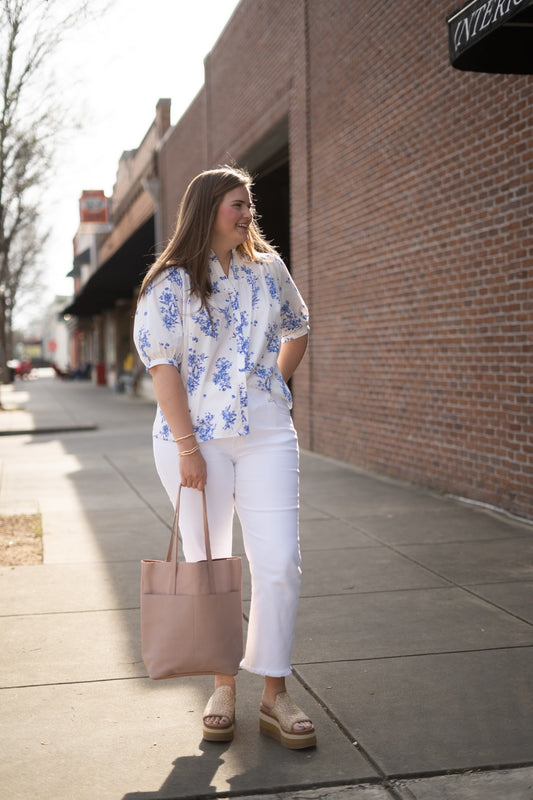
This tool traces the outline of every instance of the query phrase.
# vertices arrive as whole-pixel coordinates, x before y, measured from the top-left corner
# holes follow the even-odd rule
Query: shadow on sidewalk
[[[214,746],[210,743],[202,742],[199,747],[203,754],[199,756],[185,756],[177,758],[173,763],[173,769],[160,787],[154,791],[129,793],[123,796],[122,800],[157,800],[162,797],[183,796],[184,792],[192,793],[196,796],[208,796],[216,794],[219,790],[216,785],[212,782],[219,768],[224,762],[223,756],[232,743],[218,743]]]

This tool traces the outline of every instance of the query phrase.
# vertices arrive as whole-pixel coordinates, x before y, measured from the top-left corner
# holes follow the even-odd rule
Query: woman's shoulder
[[[163,290],[179,291],[188,286],[188,273],[185,268],[176,266],[171,266],[163,268],[147,287],[147,294],[155,291],[159,292]]]
[[[287,269],[285,263],[279,254],[275,252],[258,253],[255,262],[255,263],[259,268],[271,273],[284,273]]]

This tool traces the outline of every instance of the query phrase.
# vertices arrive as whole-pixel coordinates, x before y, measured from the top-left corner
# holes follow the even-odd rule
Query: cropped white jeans
[[[298,521],[299,465],[297,438],[288,408],[273,401],[267,393],[255,391],[249,393],[250,435],[201,442],[201,451],[207,463],[206,496],[212,553],[214,558],[231,556],[233,516],[236,509],[242,528],[245,551],[249,562],[252,584],[251,604],[245,654],[240,666],[248,671],[265,676],[280,677],[291,674],[291,658],[301,579]],[[205,559],[201,493],[194,489],[182,488],[179,522],[186,561],[197,561]],[[154,439],[154,455],[158,474],[171,500],[175,504],[180,481],[178,448],[175,443]]]

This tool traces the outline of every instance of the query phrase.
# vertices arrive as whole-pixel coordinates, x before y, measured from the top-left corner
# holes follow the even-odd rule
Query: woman
[[[252,595],[246,650],[240,667],[265,677],[260,710],[260,730],[292,749],[316,745],[314,725],[286,693],[285,678],[289,673],[301,574],[298,535],[298,445],[290,414],[291,396],[287,384],[306,351],[308,332],[308,311],[282,260],[263,237],[254,219],[250,175],[239,169],[226,166],[199,174],[188,187],[181,204],[174,237],[143,280],[136,316],[134,335],[139,354],[152,377],[158,405],[153,434],[155,463],[162,483],[174,504],[180,481],[183,487],[180,514],[185,560],[205,560],[200,492],[205,486],[213,559],[231,555],[233,513],[238,512],[252,578]],[[227,741],[233,739],[235,711],[235,676],[216,675],[214,692],[203,714],[203,735],[206,740]]]

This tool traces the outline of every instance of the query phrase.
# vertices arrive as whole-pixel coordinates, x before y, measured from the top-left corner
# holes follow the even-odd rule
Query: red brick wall
[[[328,0],[243,0],[206,62],[206,108],[209,136],[200,143],[189,136],[199,110],[194,104],[177,127],[169,144],[186,166],[172,172],[172,190],[180,194],[201,150],[212,166],[230,156],[238,158],[282,116],[288,112],[291,168],[292,271],[312,310],[312,335],[309,353],[295,379],[296,419],[302,445],[341,460],[465,496],[533,517],[532,354],[533,239],[530,225],[533,211],[531,77],[461,73],[449,67],[445,15],[456,7],[455,2],[398,0]]]
[[[209,152],[212,163],[216,164],[224,161],[229,157],[238,158],[289,110],[292,76],[298,65],[298,54],[292,46],[293,32],[300,17],[300,1],[292,2],[285,0],[244,0],[237,9],[231,22],[207,58],[206,72],[209,115]]]
[[[526,342],[532,331],[532,238],[530,224],[533,205],[532,164],[531,78],[460,73],[449,67],[443,3],[395,2],[393,19],[385,1],[310,3],[311,100],[313,212],[312,216],[314,389],[313,448],[337,458],[532,515],[533,462],[531,404],[531,355]]]
[[[161,190],[162,233],[165,244],[172,235],[175,228],[179,203],[187,185],[200,172],[207,167],[205,132],[206,108],[205,87],[199,93],[172,132],[165,141],[158,155],[158,170],[160,178]]]

